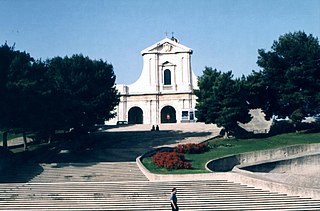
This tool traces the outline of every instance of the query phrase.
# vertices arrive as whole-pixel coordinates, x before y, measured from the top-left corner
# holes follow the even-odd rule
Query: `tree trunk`
[[[299,123],[295,122],[293,124],[294,129],[296,133],[300,133],[299,132],[297,125]]]
[[[55,135],[55,130],[50,130],[48,139],[48,143],[51,144],[53,142],[53,138]]]
[[[223,139],[228,139],[229,137],[228,136],[228,132],[225,132],[223,136]]]
[[[6,148],[8,147],[7,143],[8,131],[5,131],[3,134],[3,147]]]
[[[23,137],[24,149],[25,151],[28,150],[27,141],[26,132],[23,132]]]

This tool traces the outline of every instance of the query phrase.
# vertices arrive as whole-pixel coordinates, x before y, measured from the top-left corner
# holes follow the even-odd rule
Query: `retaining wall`
[[[216,172],[199,174],[186,174],[182,175],[170,174],[172,175],[164,174],[156,174],[152,173],[142,164],[141,160],[145,155],[149,156],[150,152],[136,159],[136,163],[144,175],[151,181],[179,181],[188,180],[186,181],[195,180],[226,180],[239,183],[274,192],[277,192],[295,196],[308,197],[316,199],[320,199],[320,189],[310,188],[281,183],[261,178],[254,173],[238,168],[240,164],[244,166],[255,164],[264,163],[272,160],[283,159],[295,156],[301,156],[301,154],[309,154],[313,152],[320,153],[320,144],[308,144],[306,145],[299,145],[270,150],[260,151],[237,155],[230,156],[214,160],[208,162],[206,166],[208,170],[215,168],[214,165],[223,166],[225,165],[224,169],[233,169],[232,171],[223,173]],[[318,158],[313,162],[319,162]],[[156,152],[154,150],[151,154]]]
[[[316,152],[320,152],[320,144],[306,144],[302,145],[296,145],[282,148],[258,151],[241,154],[229,156],[209,161],[206,165],[207,169],[216,172],[224,172],[231,171],[234,167],[238,165],[261,164],[267,161],[273,161],[286,158],[291,157],[295,155],[306,153]]]
[[[320,161],[320,144],[307,144],[303,145],[297,145],[276,149],[252,152],[248,153],[230,156],[209,161],[206,166],[207,169],[213,171],[228,171],[233,174],[225,177],[232,181],[267,190],[283,193],[290,195],[297,195],[303,197],[308,197],[316,199],[320,199],[320,190],[317,188],[304,187],[302,182],[293,185],[281,182],[274,181],[265,177],[261,177],[257,174],[248,170],[253,170],[264,172],[270,172],[274,171],[278,173],[296,172],[303,173],[305,170],[307,174],[319,172],[318,165]]]

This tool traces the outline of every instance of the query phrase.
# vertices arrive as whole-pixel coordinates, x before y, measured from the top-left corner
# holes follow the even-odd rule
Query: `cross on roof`
[[[169,33],[169,32],[166,31],[165,34],[167,38]],[[171,32],[172,36],[173,38],[174,36],[174,32]]]

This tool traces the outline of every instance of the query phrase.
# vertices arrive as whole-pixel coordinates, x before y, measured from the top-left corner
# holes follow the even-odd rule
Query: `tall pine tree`
[[[237,132],[239,127],[237,122],[246,123],[251,120],[251,116],[249,113],[249,107],[241,88],[241,84],[239,80],[233,80],[232,78],[233,76],[231,71],[224,73],[216,70],[209,67],[206,67],[198,81],[199,90],[194,91],[198,98],[196,108],[198,111],[198,117],[199,121],[203,121],[207,123],[214,123],[224,128],[228,134],[233,134]]]

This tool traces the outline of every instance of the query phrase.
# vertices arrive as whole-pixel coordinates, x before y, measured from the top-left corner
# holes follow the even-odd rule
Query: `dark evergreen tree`
[[[290,33],[280,36],[279,40],[273,42],[270,52],[260,48],[259,51],[258,64],[262,69],[256,84],[260,89],[255,91],[259,92],[265,90],[261,95],[266,97],[261,106],[268,116],[276,115],[280,117],[289,117],[295,122],[299,122],[305,117],[316,114],[320,112],[320,48],[318,39],[303,32],[299,31],[300,32]],[[257,84],[262,84],[262,86],[258,85]]]
[[[0,47],[0,100],[0,128],[3,132],[3,146],[7,148],[7,137],[8,131],[10,128],[9,124],[8,126],[9,116],[6,110],[10,109],[10,105],[8,105],[7,101],[8,93],[7,88],[8,74],[11,63],[14,58],[15,55],[14,46],[8,46],[6,42],[5,44]]]
[[[42,75],[33,68],[34,60],[28,53],[16,51],[15,56],[10,65],[9,71],[7,76],[8,80],[6,85],[7,89],[7,100],[6,102],[8,106],[6,111],[9,118],[8,119],[7,123],[11,128],[24,134],[24,138],[25,148],[27,148],[26,139],[26,132],[32,132],[37,129],[36,125],[39,118],[39,114],[38,109],[41,102],[41,89],[38,84],[41,81]]]
[[[70,58],[67,57],[63,58],[57,57],[42,63],[41,59],[36,61],[27,53],[18,51],[6,44],[0,47],[0,67],[0,95],[1,99],[0,103],[1,107],[0,116],[0,129],[5,132],[3,140],[6,140],[7,131],[11,130],[22,132],[24,138],[28,132],[36,133],[49,139],[56,131],[61,129],[66,130],[72,128],[82,128],[85,132],[93,125],[107,120],[115,115],[113,111],[119,101],[119,97],[115,85],[115,77],[112,65],[100,60],[91,60],[87,57],[80,55],[75,55]]]
[[[85,127],[86,129],[95,124],[100,123],[114,116],[113,110],[118,103],[119,99],[115,85],[115,77],[112,65],[109,64],[101,60],[91,60],[87,57],[80,55],[74,55],[71,57],[56,57],[47,61],[49,81],[49,85],[52,95],[51,102],[50,100],[51,107],[55,108],[52,114],[54,118],[55,125],[59,125],[61,129]]]
[[[237,122],[246,123],[252,119],[249,113],[249,106],[244,96],[243,90],[241,86],[240,80],[233,80],[232,78],[233,76],[231,71],[224,73],[208,67],[206,67],[202,75],[199,79],[198,83],[199,89],[194,91],[198,98],[196,108],[198,111],[198,117],[199,121],[203,121],[207,123],[215,123],[219,126],[223,126],[228,134],[236,133],[239,127]]]

